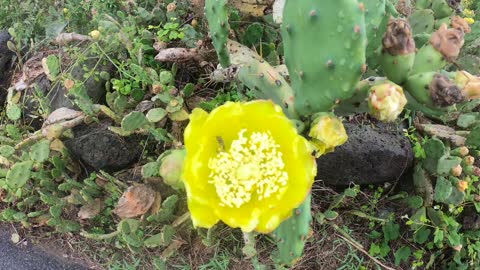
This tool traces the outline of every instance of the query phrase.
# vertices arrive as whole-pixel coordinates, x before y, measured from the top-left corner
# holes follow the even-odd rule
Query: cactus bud
[[[312,143],[317,151],[316,156],[318,157],[323,154],[333,151],[335,147],[341,145],[347,141],[348,137],[345,129],[340,119],[330,114],[321,113],[316,115],[316,117],[312,124],[309,134]]]
[[[463,158],[463,163],[468,166],[472,166],[474,164],[475,158],[472,156],[467,156]]]
[[[451,170],[451,174],[456,177],[457,177],[461,175],[463,170],[461,166],[462,165],[458,165],[454,167]]]
[[[462,192],[463,192],[467,189],[469,184],[468,182],[464,180],[459,180],[461,181],[458,181],[457,185],[457,189]]]
[[[368,101],[370,109],[370,113],[379,120],[389,122],[394,121],[397,117],[402,111],[407,102],[406,98],[401,87],[391,82],[386,82],[386,83],[372,87],[370,90]]]
[[[98,30],[94,30],[89,33],[89,34],[94,40],[98,40],[100,38],[100,34],[101,34]]]
[[[469,149],[467,147],[463,146],[459,147],[450,151],[450,155],[458,156],[463,157],[469,154]]]
[[[476,176],[480,176],[480,168],[476,166],[473,166],[473,174]]]
[[[159,170],[159,174],[163,179],[164,182],[170,186],[175,189],[184,189],[184,185],[181,178],[183,166],[183,162],[185,158],[186,154],[186,150],[182,149],[177,149],[172,151],[161,159],[161,164]]]
[[[465,95],[469,100],[473,99],[480,98],[480,77],[472,75],[466,71],[458,71],[455,73],[454,80],[455,82],[462,91],[463,95]]]

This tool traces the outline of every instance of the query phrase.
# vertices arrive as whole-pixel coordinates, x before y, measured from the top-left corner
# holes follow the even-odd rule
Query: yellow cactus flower
[[[475,22],[476,21],[472,18],[465,18],[465,21],[469,24],[474,24]]]
[[[292,214],[293,210],[305,200],[311,188],[316,172],[316,164],[305,138],[299,135],[294,125],[283,113],[281,108],[270,101],[259,100],[245,103],[229,102],[213,110],[210,114],[199,108],[194,109],[190,117],[190,122],[184,133],[185,147],[187,152],[182,176],[185,186],[188,199],[188,205],[194,226],[208,228],[221,221],[233,228],[240,228],[245,232],[256,231],[262,233],[270,233]]]
[[[336,146],[342,145],[348,140],[348,136],[344,127],[342,123],[338,118],[333,115],[325,113],[326,114],[318,114],[314,120],[310,129],[309,136],[316,152],[317,157],[325,153],[332,152]]]
[[[407,102],[407,100],[401,87],[392,82],[387,82],[373,87],[371,87],[368,102],[370,109],[370,114],[379,120],[389,122],[394,121],[403,110]]]
[[[471,18],[475,16],[475,11],[470,9],[464,9],[463,11],[463,15],[466,17]]]

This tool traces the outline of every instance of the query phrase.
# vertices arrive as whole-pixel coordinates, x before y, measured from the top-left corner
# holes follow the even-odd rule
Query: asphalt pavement
[[[0,225],[0,270],[88,270],[88,268],[77,264],[70,263],[63,258],[46,252],[40,248],[30,244],[25,245],[20,242],[17,244],[13,243],[11,239],[12,231],[7,227],[1,224]]]

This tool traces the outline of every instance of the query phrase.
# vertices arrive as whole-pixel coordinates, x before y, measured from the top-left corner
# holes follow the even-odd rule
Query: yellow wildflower
[[[465,21],[469,24],[474,24],[475,22],[476,21],[472,18],[465,18]]]
[[[462,192],[463,192],[468,188],[469,184],[468,182],[464,180],[460,180],[459,182],[458,180],[457,189]]]
[[[348,139],[345,128],[342,123],[338,118],[333,115],[325,113],[326,114],[318,114],[312,124],[309,134],[312,143],[316,151],[316,156],[318,157],[323,154],[333,151],[335,147],[344,144]]]
[[[221,221],[233,228],[240,228],[245,232],[257,231],[263,233],[269,233],[275,229],[304,201],[310,190],[316,173],[316,163],[308,148],[308,142],[298,134],[294,125],[283,113],[281,108],[270,101],[259,100],[246,103],[237,103],[229,102],[213,110],[210,114],[198,108],[194,109],[190,117],[190,122],[185,131],[185,147],[187,151],[182,178],[187,192],[188,204],[194,226],[209,228]]]

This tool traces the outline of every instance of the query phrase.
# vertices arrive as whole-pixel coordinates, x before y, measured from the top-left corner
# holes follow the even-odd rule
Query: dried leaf
[[[156,193],[148,186],[141,184],[129,188],[121,197],[117,206],[113,212],[117,215],[122,218],[131,218],[139,216],[145,214],[150,208],[154,202]]]
[[[52,112],[47,118],[43,124],[43,127],[56,123],[57,123],[68,120],[75,119],[75,118],[84,116],[83,112],[70,109],[63,107]]]
[[[78,214],[79,219],[89,219],[93,218],[99,214],[102,209],[104,205],[103,201],[98,198],[86,205],[82,206]]]

